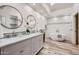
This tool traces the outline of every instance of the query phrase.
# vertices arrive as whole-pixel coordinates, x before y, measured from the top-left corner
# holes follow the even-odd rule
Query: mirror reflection
[[[15,29],[21,26],[22,24],[22,20],[23,22],[22,16],[18,9],[15,8],[11,6],[7,5],[2,5],[4,6],[0,6],[0,22],[3,27],[10,29]]]
[[[32,29],[35,28],[36,24],[36,20],[34,16],[33,15],[29,15],[28,17],[27,15],[27,19],[26,22],[28,26],[28,28]]]

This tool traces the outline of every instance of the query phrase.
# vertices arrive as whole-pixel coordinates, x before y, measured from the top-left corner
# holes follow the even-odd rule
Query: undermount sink
[[[5,39],[6,38],[16,37],[18,35],[15,33],[5,33],[3,34]]]
[[[29,35],[37,32],[32,32],[28,33],[25,31],[21,31],[23,32],[16,32],[8,33],[4,33],[2,38],[0,38],[1,39],[10,38],[17,37],[25,35]]]

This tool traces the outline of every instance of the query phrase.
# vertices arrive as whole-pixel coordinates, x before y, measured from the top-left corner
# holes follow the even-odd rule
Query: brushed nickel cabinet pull
[[[25,51],[21,50],[20,53],[23,53]]]

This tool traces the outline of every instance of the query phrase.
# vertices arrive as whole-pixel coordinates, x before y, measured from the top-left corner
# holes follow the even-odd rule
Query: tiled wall
[[[13,4],[9,4],[5,3],[7,4],[3,3],[5,4],[0,4],[1,5],[9,5],[14,7],[18,9],[21,13],[23,17],[23,22],[22,26],[16,29],[7,29],[3,27],[0,25],[0,37],[3,33],[7,33],[15,31],[16,32],[25,31],[27,28],[27,24],[26,26],[25,20],[27,20],[27,16],[30,15],[34,15],[34,16],[36,19],[36,25],[35,30],[44,29],[45,27],[45,18],[41,15],[35,11],[30,7],[28,5],[21,3],[23,4],[18,3],[20,4],[15,3]],[[7,11],[7,10],[6,9],[6,11]]]
[[[74,20],[75,22],[74,15],[71,14],[75,11],[71,9],[73,8],[71,7],[72,8],[62,9],[64,10],[59,10],[55,12],[52,13],[52,18],[50,19],[48,19],[47,31],[47,35],[45,36],[49,37],[52,36],[54,40],[58,37],[55,35],[60,34],[64,34],[65,38],[65,40],[69,41],[71,43],[75,44],[75,24]]]

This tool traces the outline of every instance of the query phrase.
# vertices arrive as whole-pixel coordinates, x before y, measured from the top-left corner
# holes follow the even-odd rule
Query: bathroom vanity
[[[1,6],[0,7],[0,55],[34,55],[38,53],[43,46],[43,33],[40,32],[40,28],[39,30],[35,30],[39,28],[36,28],[37,23],[36,22],[36,17],[33,15],[24,16],[26,17],[24,18],[23,14],[20,9],[19,10],[17,6],[17,8],[10,5],[3,5]]]
[[[3,55],[33,55],[38,53],[39,51],[43,46],[43,34],[41,33],[32,33],[34,34],[25,35],[12,38],[7,38],[0,40],[0,54]]]

